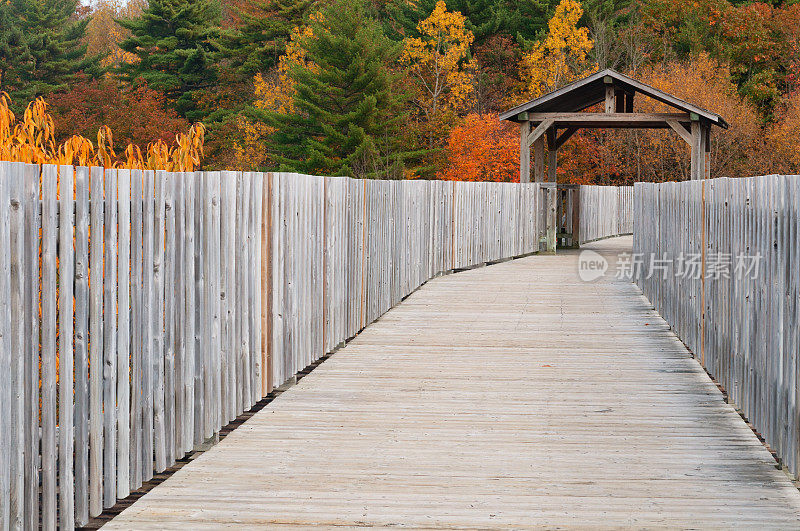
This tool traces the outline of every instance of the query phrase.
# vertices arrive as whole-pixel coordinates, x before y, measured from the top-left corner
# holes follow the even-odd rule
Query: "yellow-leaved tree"
[[[285,114],[294,113],[294,87],[290,77],[290,70],[295,66],[304,66],[313,70],[314,66],[307,61],[303,40],[314,36],[310,26],[298,27],[293,28],[284,54],[279,59],[278,68],[267,77],[259,73],[254,76],[255,107]],[[234,142],[234,160],[237,168],[256,168],[264,166],[269,160],[269,138],[275,129],[262,122],[249,120],[241,115],[236,119],[240,137]]]
[[[463,110],[473,94],[473,82],[476,65],[469,57],[469,48],[474,39],[473,35],[465,26],[465,18],[460,12],[448,12],[444,1],[439,0],[429,17],[419,22],[417,26],[420,37],[405,38],[401,59],[402,64],[406,66],[413,82],[412,99],[418,111],[418,116],[421,120],[420,130],[430,149],[447,137],[446,132],[458,116],[458,112]]]
[[[530,51],[524,55],[520,63],[520,77],[523,83],[522,90],[524,98],[536,98],[591,73],[597,67],[587,57],[593,46],[587,28],[579,28],[577,24],[583,14],[582,5],[576,0],[562,0],[557,7],[554,15],[548,23],[548,33],[544,39],[536,43]]]
[[[90,19],[87,25],[85,39],[88,56],[102,55],[101,66],[108,67],[118,65],[123,62],[132,62],[138,59],[135,55],[124,51],[119,47],[119,43],[130,36],[130,32],[118,24],[116,20],[138,17],[147,6],[147,2],[143,0],[94,0]]]

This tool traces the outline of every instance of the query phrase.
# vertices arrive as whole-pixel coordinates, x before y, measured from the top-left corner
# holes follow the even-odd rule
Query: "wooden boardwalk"
[[[554,256],[535,256],[442,277],[429,282],[221,442],[128,508],[106,527],[122,529],[201,529],[233,524],[252,527],[407,526],[431,528],[572,527],[725,527],[800,528],[800,495],[761,444],[633,284],[608,278],[585,284],[577,278],[577,252]],[[618,238],[589,246],[608,255],[630,248],[630,238]]]

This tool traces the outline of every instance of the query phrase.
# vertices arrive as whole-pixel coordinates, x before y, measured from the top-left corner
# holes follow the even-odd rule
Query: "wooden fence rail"
[[[355,334],[433,276],[443,272],[538,251],[544,233],[542,188],[537,184],[354,180],[281,173],[215,172],[177,173],[0,162],[0,367],[0,504],[0,529],[73,527],[84,523],[175,462],[280,384]]]
[[[798,240],[800,199],[800,179],[796,176],[772,176],[656,184],[637,183],[635,189],[634,258],[641,258],[641,270],[636,282],[655,307],[705,367],[725,388],[731,401],[763,436],[795,477],[800,473],[800,343],[798,336],[798,311],[800,275],[800,244]]]
[[[630,186],[607,186],[581,185],[580,190],[580,235],[579,242],[584,243],[605,238],[633,233],[633,201],[634,189]]]

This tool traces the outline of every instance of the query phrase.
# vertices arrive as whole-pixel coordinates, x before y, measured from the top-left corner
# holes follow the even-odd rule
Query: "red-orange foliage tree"
[[[510,123],[499,121],[495,115],[483,114],[470,114],[465,118],[464,123],[454,128],[450,133],[446,148],[448,164],[438,175],[439,178],[449,180],[474,181],[519,182],[519,132],[517,127]]]
[[[60,142],[73,135],[79,135],[93,139],[102,126],[109,126],[114,133],[115,144],[124,146],[129,143],[143,146],[158,139],[171,144],[176,134],[187,131],[190,124],[181,118],[171,109],[165,106],[163,95],[142,85],[131,88],[123,88],[115,79],[89,80],[85,78],[75,83],[68,91],[53,94],[48,97],[49,110],[53,117],[58,136],[56,140]]]

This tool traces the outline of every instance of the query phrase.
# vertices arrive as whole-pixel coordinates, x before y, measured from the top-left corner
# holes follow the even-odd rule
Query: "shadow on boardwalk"
[[[223,525],[486,527],[574,526],[767,527],[800,527],[800,495],[764,448],[634,285],[608,276],[589,284],[578,280],[576,251],[552,256],[535,256],[444,277],[429,282],[217,445],[117,516],[107,528],[217,528]],[[610,256],[630,249],[630,238],[617,238],[587,246]]]

